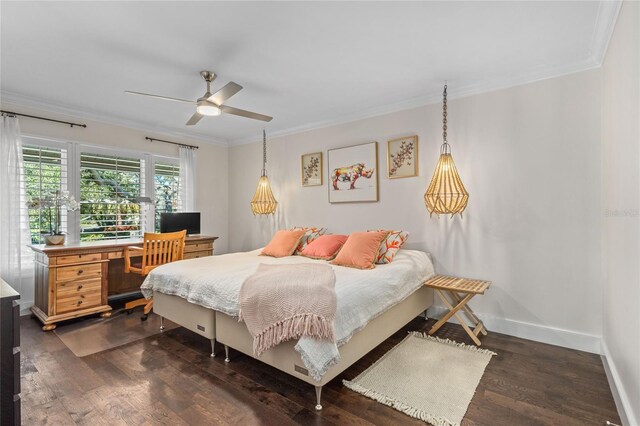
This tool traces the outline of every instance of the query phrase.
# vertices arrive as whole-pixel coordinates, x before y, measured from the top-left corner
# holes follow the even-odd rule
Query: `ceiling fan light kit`
[[[222,112],[220,108],[216,105],[206,100],[199,100],[196,110],[198,114],[206,116],[219,116]]]
[[[424,195],[425,204],[431,216],[435,213],[436,215],[445,214],[451,214],[451,218],[456,214],[460,214],[460,217],[468,204],[469,195],[461,180],[451,154],[451,150],[447,140],[447,86],[445,81],[443,96],[443,143],[441,147],[440,156],[434,174],[427,190]]]
[[[227,100],[240,91],[243,87],[232,81],[228,83],[212,95],[211,90],[211,84],[217,76],[213,71],[200,71],[200,74],[205,81],[207,86],[205,94],[196,101],[192,101],[183,99],[163,96],[133,91],[125,91],[125,93],[151,97],[159,99],[187,103],[196,104],[196,111],[186,123],[188,127],[196,124],[204,117],[209,116],[220,116],[222,113],[235,115],[267,122],[271,121],[272,117],[228,106],[222,104]]]

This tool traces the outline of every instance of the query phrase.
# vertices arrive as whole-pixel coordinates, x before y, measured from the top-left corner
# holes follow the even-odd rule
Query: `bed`
[[[337,343],[303,337],[296,341],[288,341],[268,350],[257,359],[310,384],[316,388],[316,409],[320,411],[322,386],[331,380],[433,304],[433,292],[421,284],[435,274],[433,265],[427,253],[414,250],[400,250],[391,264],[377,265],[373,270],[360,270],[332,265],[336,278],[337,309],[335,323]],[[253,357],[253,340],[244,323],[238,321],[240,288],[245,279],[254,273],[259,263],[276,264],[327,263],[300,256],[277,258],[259,256],[260,250],[237,253],[187,260],[164,265],[151,272],[141,287],[144,296],[154,296],[154,311],[161,316],[177,323],[210,340],[212,348],[211,356],[215,356],[214,345],[216,340],[225,346],[225,361],[229,362],[229,347]]]

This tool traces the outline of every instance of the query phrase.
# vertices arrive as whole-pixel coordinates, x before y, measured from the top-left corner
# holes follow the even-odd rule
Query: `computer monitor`
[[[161,213],[160,220],[160,230],[162,233],[169,232],[175,232],[183,230],[186,230],[188,235],[195,235],[200,234],[200,212],[184,212],[182,213]]]

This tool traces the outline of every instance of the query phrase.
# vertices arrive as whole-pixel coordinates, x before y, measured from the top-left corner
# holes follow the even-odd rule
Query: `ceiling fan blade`
[[[215,93],[208,98],[207,100],[216,104],[220,106],[224,102],[240,91],[243,87],[234,82],[229,82],[223,87]]]
[[[269,122],[273,119],[273,117],[240,109],[224,105],[223,104],[220,108],[222,112],[235,115],[253,119]]]
[[[176,98],[163,96],[133,91],[130,91],[126,90],[125,93],[151,97],[166,100],[188,103],[197,103],[194,101],[187,100]]]
[[[203,115],[200,114],[196,112],[188,121],[186,124],[187,126],[191,126],[197,124],[203,116]]]

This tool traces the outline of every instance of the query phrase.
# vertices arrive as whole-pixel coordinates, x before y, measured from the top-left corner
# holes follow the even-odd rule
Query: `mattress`
[[[296,343],[296,348],[309,372],[316,380],[320,379],[330,366],[338,362],[340,358],[338,347],[345,343],[369,322],[416,291],[424,281],[434,275],[433,265],[427,253],[414,250],[400,250],[391,264],[377,265],[375,269],[363,270],[331,265],[336,275],[337,312],[334,324],[337,338],[335,343],[303,337]],[[239,291],[246,278],[253,274],[260,263],[275,264],[327,263],[322,260],[315,260],[300,256],[277,258],[259,256],[260,250],[213,256],[175,262],[158,267],[149,274],[141,287],[143,295],[150,297],[154,291],[181,297],[192,303],[237,317],[239,312]]]

